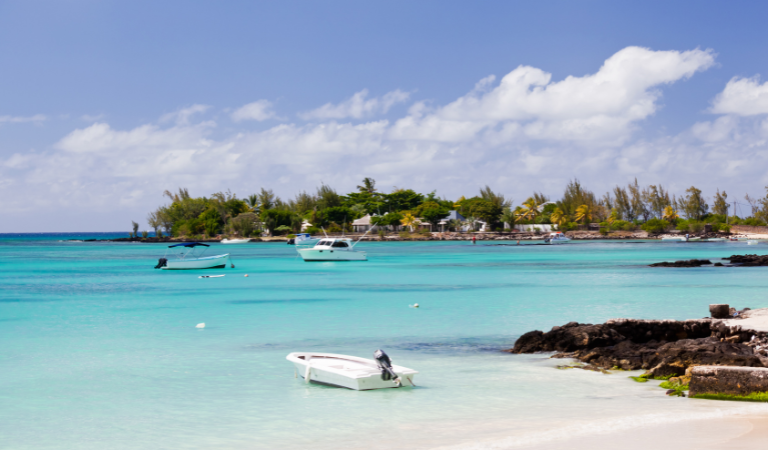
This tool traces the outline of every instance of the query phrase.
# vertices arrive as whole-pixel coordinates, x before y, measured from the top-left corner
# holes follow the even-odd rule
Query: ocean
[[[511,241],[362,242],[358,248],[368,252],[369,261],[306,263],[286,243],[212,244],[207,255],[230,252],[236,268],[207,271],[164,271],[152,269],[168,245],[72,241],[126,236],[122,233],[0,234],[0,449],[230,449],[443,448],[470,449],[535,448],[618,431],[745,413],[768,414],[768,405],[719,402],[666,397],[656,382],[634,383],[625,371],[607,374],[554,368],[565,361],[542,356],[504,353],[522,333],[570,322],[599,323],[611,318],[682,319],[707,317],[709,303],[728,303],[735,307],[768,308],[766,268],[650,268],[647,264],[668,260],[721,257],[749,253],[768,254],[768,244],[720,243],[663,243],[656,241],[578,241],[563,245],[511,245]],[[398,364],[418,370],[417,387],[362,392],[304,383],[284,356],[293,351],[318,351],[370,357],[380,347]],[[197,276],[216,272],[226,277],[201,279]]]

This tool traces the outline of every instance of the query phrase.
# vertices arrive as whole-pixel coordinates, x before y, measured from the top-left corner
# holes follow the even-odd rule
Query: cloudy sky
[[[768,39],[763,23],[768,6],[759,2],[506,2],[341,2],[126,2],[61,0],[56,2],[0,1],[0,232],[129,230],[131,219],[144,225],[147,212],[166,202],[161,192],[186,186],[194,196],[230,189],[242,197],[268,186],[284,198],[325,183],[347,193],[364,177],[374,177],[380,190],[407,187],[448,197],[471,196],[486,184],[520,203],[536,189],[557,198],[570,178],[599,193],[637,178],[641,184],[661,184],[678,193],[695,184],[711,197],[715,189],[726,190],[730,198],[765,194],[768,178]]]

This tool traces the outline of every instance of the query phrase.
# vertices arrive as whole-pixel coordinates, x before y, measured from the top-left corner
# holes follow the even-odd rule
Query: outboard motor
[[[168,266],[167,265],[167,259],[165,258],[160,258],[158,264],[153,268],[158,269]]]
[[[381,372],[381,376],[382,380],[392,380],[398,384],[400,384],[400,380],[398,376],[393,369],[391,360],[385,352],[380,349],[374,353],[374,357]]]
[[[295,245],[295,240],[296,239],[292,238],[287,241],[288,246],[289,245]]]

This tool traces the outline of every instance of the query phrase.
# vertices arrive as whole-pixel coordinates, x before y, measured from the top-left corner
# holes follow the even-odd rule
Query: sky
[[[146,228],[146,214],[167,202],[162,192],[186,187],[194,197],[230,190],[242,198],[265,187],[286,199],[325,183],[343,193],[353,191],[364,177],[374,178],[381,192],[405,187],[451,199],[474,196],[486,185],[521,204],[534,190],[559,199],[567,182],[575,178],[598,195],[637,179],[641,185],[660,184],[678,194],[695,185],[710,199],[718,189],[741,202],[745,194],[764,197],[768,180],[768,38],[764,25],[768,2],[444,1],[318,1],[244,2],[28,0],[0,2],[0,232],[128,231],[132,220]]]

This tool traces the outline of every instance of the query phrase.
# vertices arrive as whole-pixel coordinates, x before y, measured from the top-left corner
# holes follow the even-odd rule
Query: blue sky
[[[598,193],[638,177],[641,184],[660,183],[680,193],[693,183],[711,196],[718,187],[733,196],[762,195],[767,184],[768,42],[763,24],[768,6],[758,2],[425,2],[166,2],[26,1],[0,3],[0,204],[0,232],[123,230],[163,202],[162,191],[186,185],[195,196],[229,189],[243,196],[269,186],[284,198],[324,182],[346,192],[367,175],[377,179],[381,188],[410,187],[454,198],[473,195],[486,184],[521,202],[535,190],[557,197],[573,176]],[[517,80],[501,88],[506,74]]]

